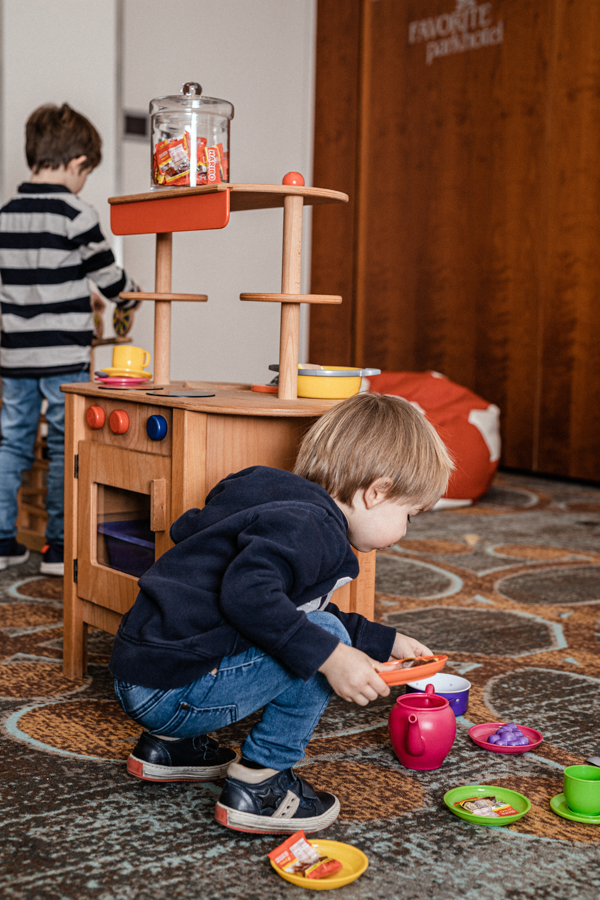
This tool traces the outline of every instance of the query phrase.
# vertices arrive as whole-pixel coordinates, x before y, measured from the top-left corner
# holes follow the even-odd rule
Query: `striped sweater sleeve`
[[[137,300],[119,300],[119,293],[137,291],[136,284],[115,261],[114,255],[100,228],[98,214],[94,208],[86,205],[75,219],[69,222],[67,228],[68,236],[78,248],[82,262],[82,272],[92,280],[106,297],[117,302],[121,308],[128,309],[136,305]]]

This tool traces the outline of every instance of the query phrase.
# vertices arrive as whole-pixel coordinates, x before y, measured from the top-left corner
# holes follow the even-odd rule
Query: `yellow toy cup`
[[[298,378],[298,397],[320,399],[345,399],[359,393],[363,377],[380,374],[380,369],[362,369],[343,366],[323,366],[323,369],[299,369]]]
[[[140,371],[148,366],[151,358],[150,353],[142,348],[128,345],[119,345],[113,348],[113,369],[127,369],[135,371]]]

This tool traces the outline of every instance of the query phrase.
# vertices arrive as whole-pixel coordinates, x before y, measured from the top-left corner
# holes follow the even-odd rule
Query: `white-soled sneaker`
[[[47,544],[42,549],[42,560],[40,566],[40,574],[55,576],[64,576],[64,548],[62,544]]]
[[[215,808],[215,818],[217,822],[233,830],[256,833],[277,833],[292,834],[300,829],[307,833],[323,830],[336,820],[340,811],[340,802],[334,794],[316,790],[290,768],[280,771],[269,769],[254,770],[234,762],[230,767],[222,792]]]
[[[129,757],[127,763],[127,772],[146,781],[169,782],[209,781],[225,777],[230,764],[240,758],[233,749],[219,747],[218,741],[205,735],[176,740],[163,738],[144,732]]]
[[[0,541],[0,570],[4,570],[10,566],[22,564],[28,560],[29,556],[29,550],[23,545],[18,543],[15,538]]]

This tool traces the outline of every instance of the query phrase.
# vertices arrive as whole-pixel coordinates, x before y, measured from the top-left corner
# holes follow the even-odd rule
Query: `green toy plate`
[[[566,819],[584,824],[600,825],[600,815],[585,815],[574,811],[569,808],[566,801],[564,793],[561,793],[551,798],[550,805],[554,813]]]
[[[523,795],[509,789],[492,785],[475,784],[458,787],[446,792],[443,799],[447,807],[456,815],[475,825],[482,825],[495,827],[509,825],[517,821],[531,809],[531,802]],[[495,796],[500,800],[511,806],[518,812],[514,815],[491,817],[475,815],[460,807],[455,806],[456,803],[471,797],[488,797]]]

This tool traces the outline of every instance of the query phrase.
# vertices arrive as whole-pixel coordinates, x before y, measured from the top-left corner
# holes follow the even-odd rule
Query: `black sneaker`
[[[217,741],[205,735],[177,740],[164,740],[144,731],[127,762],[128,773],[144,780],[163,782],[211,781],[225,776],[229,765],[240,757],[234,750],[220,747]]]
[[[325,829],[337,819],[341,805],[335,795],[326,792],[316,791],[290,768],[280,771],[261,781],[255,783],[239,780],[240,775],[247,779],[254,772],[257,777],[274,770],[253,770],[234,763],[230,768],[219,800],[215,809],[215,818],[220,824],[237,831],[261,833],[293,833],[301,829],[309,833]]]
[[[42,559],[39,570],[41,574],[55,576],[64,576],[64,548],[62,544],[46,544],[42,549]]]
[[[18,543],[15,538],[0,541],[0,570],[3,570],[10,566],[17,565],[26,562],[29,557],[29,550],[23,545]]]

